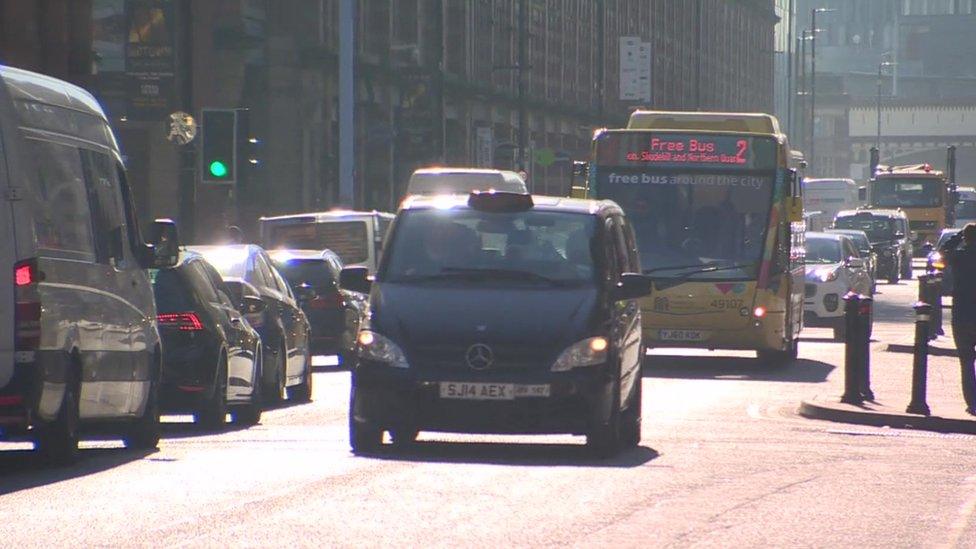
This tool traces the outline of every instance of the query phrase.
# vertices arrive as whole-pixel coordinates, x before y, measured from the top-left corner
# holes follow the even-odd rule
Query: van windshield
[[[380,279],[389,282],[403,282],[448,278],[488,281],[511,280],[581,285],[595,280],[596,270],[592,242],[595,232],[595,217],[583,213],[533,211],[512,213],[493,213],[462,209],[452,210],[409,210],[402,213],[389,248],[389,255]]]
[[[338,254],[344,264],[349,265],[365,262],[368,258],[368,233],[365,220],[337,221],[294,223],[275,225],[271,227],[268,249],[296,249],[319,250],[328,249]]]

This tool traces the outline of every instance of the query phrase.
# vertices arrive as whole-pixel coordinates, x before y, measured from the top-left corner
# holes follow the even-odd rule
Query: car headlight
[[[932,268],[939,270],[945,270],[945,263],[944,258],[941,253],[935,251],[930,258],[930,264]]]
[[[360,353],[360,357],[365,359],[384,363],[389,366],[399,368],[408,368],[409,366],[404,354],[398,345],[388,338],[378,333],[368,330],[360,330],[357,337],[358,346]]]
[[[575,343],[564,350],[556,361],[551,367],[551,371],[568,371],[580,367],[594,366],[605,362],[607,358],[608,346],[608,340],[603,337],[591,337]]]

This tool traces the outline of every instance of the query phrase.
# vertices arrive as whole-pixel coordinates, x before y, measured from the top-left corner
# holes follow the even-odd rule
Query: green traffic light
[[[225,177],[228,173],[228,168],[222,161],[216,160],[209,164],[209,171],[212,176],[219,178]]]

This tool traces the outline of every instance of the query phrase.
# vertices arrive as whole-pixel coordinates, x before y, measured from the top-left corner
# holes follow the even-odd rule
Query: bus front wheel
[[[778,367],[783,366],[797,359],[798,355],[798,345],[796,339],[792,339],[788,342],[786,350],[757,350],[757,358],[762,364],[773,367]]]

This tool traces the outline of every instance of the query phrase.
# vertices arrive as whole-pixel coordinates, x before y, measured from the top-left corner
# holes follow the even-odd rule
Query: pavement
[[[912,325],[914,321],[910,290],[917,289],[917,281],[902,281],[897,291],[902,300],[878,300],[878,304],[883,310],[876,311],[875,327],[871,345],[871,360],[870,380],[875,399],[859,405],[840,403],[840,396],[844,393],[843,354],[838,359],[839,375],[834,376],[824,391],[802,401],[797,412],[807,418],[870,426],[952,433],[976,434],[976,418],[966,413],[961,391],[960,368],[951,332],[951,298],[946,298],[943,309],[945,334],[929,343],[927,387],[926,399],[930,415],[923,415],[906,411],[911,400],[914,340]],[[878,291],[885,292],[887,287],[881,284]],[[896,292],[895,288],[887,286],[889,293]]]

